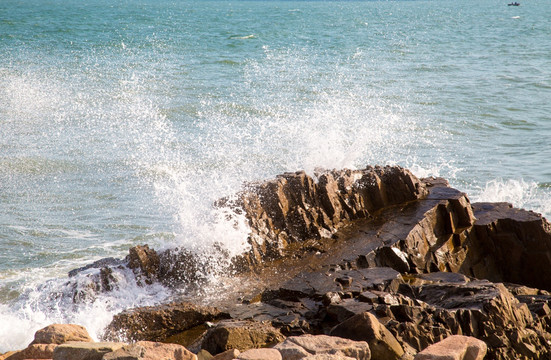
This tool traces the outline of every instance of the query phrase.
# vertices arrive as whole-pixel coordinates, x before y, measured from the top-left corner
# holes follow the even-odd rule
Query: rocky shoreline
[[[82,340],[51,343],[39,342],[22,351],[3,355],[0,359],[27,359],[31,347],[42,344],[49,349],[37,359],[142,359],[155,358],[278,359],[551,359],[551,224],[538,214],[513,207],[505,203],[470,203],[466,194],[450,187],[444,179],[418,179],[407,170],[399,167],[368,167],[363,170],[322,171],[313,178],[302,172],[284,174],[264,183],[251,184],[235,197],[220,200],[217,205],[229,207],[239,216],[247,216],[251,230],[249,252],[226,260],[233,279],[248,285],[206,304],[202,299],[189,299],[159,306],[129,309],[115,316],[103,335],[104,343],[83,342],[95,349],[107,346],[106,350],[83,350]],[[75,287],[73,301],[84,301],[118,286],[115,274],[120,269],[132,269],[138,282],[145,284],[159,282],[172,288],[204,284],[208,274],[217,271],[212,260],[223,258],[223,250],[214,248],[208,256],[197,256],[185,250],[157,251],[146,246],[131,248],[126,260],[106,259],[70,273],[71,277],[90,268],[99,269],[89,275],[88,287]],[[166,358],[151,354],[168,345]]]

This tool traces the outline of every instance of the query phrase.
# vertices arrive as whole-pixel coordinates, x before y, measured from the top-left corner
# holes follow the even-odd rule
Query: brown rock
[[[487,351],[487,345],[482,341],[472,337],[458,335],[454,335],[428,347],[416,355],[414,359],[417,360],[483,360]]]
[[[280,331],[269,324],[249,321],[224,320],[216,324],[216,326],[208,330],[202,341],[201,348],[206,350],[215,355],[228,350],[233,349],[245,350],[255,348],[269,347],[274,345],[281,341],[285,338]]]
[[[302,358],[302,360],[355,360],[355,358],[345,356],[337,354],[319,354],[315,355],[312,355]]]
[[[0,354],[0,360],[4,360],[8,358],[8,357],[13,355],[19,352],[20,351],[10,351],[3,354]]]
[[[209,352],[203,349],[197,353],[197,360],[210,360],[214,358]]]
[[[213,358],[213,360],[232,360],[237,358],[240,353],[241,352],[237,349],[231,349],[216,355]]]
[[[371,357],[370,349],[366,341],[355,341],[338,337],[322,335],[303,335],[289,337],[283,342],[273,347],[281,352],[283,359],[300,359],[309,356],[326,354],[344,356],[362,360],[369,360]]]
[[[184,347],[180,345],[174,344],[168,344],[153,342],[144,341],[140,341],[135,344],[142,347],[146,350],[145,351],[144,360],[156,360],[161,359],[168,358],[176,360],[197,360],[197,356],[189,351]]]
[[[474,203],[473,207],[475,215],[478,219],[469,235],[471,244],[467,261],[463,265],[460,271],[466,274],[496,282],[507,282],[534,287],[540,289],[551,290],[551,275],[548,270],[551,266],[551,224],[540,215],[533,212],[513,208],[509,203]]]
[[[126,345],[125,343],[102,342],[69,342],[57,346],[53,355],[53,360],[101,360],[105,354],[116,351]]]
[[[227,318],[227,314],[220,312],[217,308],[196,305],[191,303],[184,302],[182,303],[174,303],[148,307],[144,307],[126,310],[114,316],[113,320],[106,330],[105,338],[113,340],[121,340],[119,339],[134,341],[140,340],[153,341],[163,341],[169,337],[177,334],[209,321]]]
[[[145,350],[142,346],[134,344],[129,344],[131,345],[126,345],[119,349],[112,352],[107,353],[103,356],[102,360],[140,360],[144,358],[145,354]]]
[[[93,340],[83,326],[72,324],[53,324],[39,330],[35,334],[34,341],[30,344],[62,344],[69,341],[89,342],[93,342]]]
[[[282,356],[278,350],[270,348],[265,348],[261,349],[251,349],[243,352],[238,355],[237,359],[242,360],[282,360]]]
[[[147,284],[157,279],[160,268],[160,263],[159,256],[155,250],[149,248],[148,245],[140,246],[141,245],[130,248],[128,258],[127,256],[128,263],[128,267],[134,270],[141,279],[142,276]]]
[[[303,172],[287,173],[279,176],[275,179],[261,184],[250,185],[248,190],[239,195],[239,200],[234,202],[222,201],[223,205],[229,205],[241,209],[235,211],[244,211],[249,221],[252,232],[250,239],[252,250],[246,257],[250,265],[260,264],[262,260],[281,257],[289,243],[302,242],[309,239],[318,239],[331,236],[333,232],[354,220],[368,217],[381,208],[423,198],[427,193],[425,185],[408,171],[399,167],[371,167],[361,170],[329,171],[319,174],[317,182]]]
[[[157,360],[161,359],[182,360],[197,360],[197,356],[189,351],[181,345],[173,344],[169,344],[141,341],[134,344],[127,345],[119,349],[104,355],[102,360]]]
[[[31,344],[25,349],[17,352],[5,358],[7,360],[12,360],[35,359],[52,359],[54,351],[58,344]]]
[[[337,336],[358,341],[366,341],[369,345],[373,359],[381,360],[397,360],[401,358],[404,353],[403,348],[389,330],[383,325],[379,321],[374,315],[368,312],[365,312],[352,317],[333,328],[330,333],[331,336]]]

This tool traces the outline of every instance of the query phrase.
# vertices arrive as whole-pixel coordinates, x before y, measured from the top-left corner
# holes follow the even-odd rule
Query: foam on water
[[[14,304],[8,305],[0,304],[0,319],[5,326],[0,326],[0,349],[17,349],[24,348],[31,342],[35,331],[52,323],[73,323],[80,324],[86,327],[92,337],[97,340],[105,327],[111,320],[113,315],[129,307],[153,305],[165,299],[169,294],[167,289],[158,284],[142,286],[137,284],[133,273],[129,270],[119,270],[113,274],[117,281],[117,286],[113,291],[101,294],[93,299],[87,299],[74,303],[73,298],[75,293],[87,294],[89,281],[86,276],[97,270],[91,270],[77,275],[71,282],[66,279],[52,279],[42,283],[28,279],[22,291],[22,295]]]
[[[473,201],[486,202],[508,202],[519,208],[529,209],[539,213],[548,218],[551,216],[551,193],[548,188],[543,187],[532,181],[526,181],[522,179],[495,179],[487,182],[483,187],[474,188],[471,197]]]

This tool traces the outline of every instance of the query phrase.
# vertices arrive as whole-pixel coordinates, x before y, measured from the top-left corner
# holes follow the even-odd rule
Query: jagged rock
[[[365,312],[373,309],[373,305],[353,299],[343,299],[340,303],[336,304],[331,304],[326,308],[327,314],[330,319],[334,319],[338,323],[342,322],[358,314],[361,314]]]
[[[191,252],[184,249],[174,248],[176,249],[167,249],[159,254],[160,263],[159,274],[159,280],[164,284],[168,286],[177,286],[182,283],[189,284],[200,283],[205,281],[204,277],[208,271],[209,263],[207,260],[203,261],[196,255]]]
[[[182,360],[197,360],[197,356],[189,351],[183,346],[175,344],[167,344],[155,342],[141,341],[134,344],[126,345],[112,352],[108,353],[103,356],[102,360],[157,360],[161,359]]]
[[[371,357],[370,349],[366,341],[355,341],[338,337],[323,335],[303,335],[299,336],[288,337],[284,342],[277,344],[274,348],[280,352],[284,360],[299,359],[308,358],[309,356],[326,354],[350,357],[356,359],[362,359],[369,360]]]
[[[114,316],[113,320],[107,328],[104,337],[108,339],[118,340],[122,339],[132,341],[144,340],[151,341],[163,341],[169,337],[204,323],[207,321],[211,321],[228,318],[228,314],[224,313],[213,307],[201,306],[187,302],[137,308],[126,310]]]
[[[31,344],[26,348],[22,350],[9,355],[4,358],[6,360],[13,360],[36,359],[52,359],[54,351],[58,344]],[[0,355],[0,359],[2,358]]]
[[[281,257],[289,243],[302,242],[306,240],[327,237],[353,220],[366,218],[381,208],[414,200],[424,197],[427,193],[423,184],[407,170],[397,167],[368,167],[362,170],[329,171],[319,174],[317,183],[304,172],[288,173],[279,176],[275,179],[261,184],[250,185],[248,190],[240,194],[237,201],[221,201],[226,205],[237,207],[246,214],[252,231],[250,239],[252,250],[246,257],[246,261],[252,266],[260,264],[263,260]]]
[[[89,342],[93,342],[93,340],[88,333],[86,329],[82,326],[74,324],[52,324],[35,332],[34,340],[30,344],[62,344],[70,341]]]
[[[269,324],[249,321],[222,320],[216,326],[208,330],[203,339],[201,344],[201,348],[206,350],[214,355],[233,349],[245,350],[255,348],[260,348],[273,346],[285,338],[280,331]]]
[[[282,360],[282,356],[278,350],[270,348],[264,348],[262,349],[251,349],[240,353],[237,358],[239,360]]]
[[[398,360],[404,355],[404,351],[402,347],[386,327],[382,325],[374,315],[368,312],[364,312],[356,315],[344,321],[332,329],[330,333],[331,336],[337,336],[357,341],[366,341],[369,345],[373,359],[381,360]]]
[[[139,280],[144,279],[145,283],[149,284],[158,278],[160,270],[160,261],[159,256],[155,250],[150,249],[148,245],[140,246],[131,247],[127,257],[128,267],[134,271],[137,275]]]
[[[507,204],[471,204],[466,194],[452,188],[442,179],[417,179],[409,171],[396,167],[369,167],[363,170],[328,171],[317,174],[315,180],[302,172],[285,174],[262,184],[252,184],[234,200],[221,201],[218,205],[229,206],[247,217],[251,228],[250,240],[251,252],[233,259],[234,266],[256,271],[255,276],[269,280],[264,287],[255,290],[257,297],[236,307],[234,301],[230,305],[232,318],[269,322],[287,336],[309,333],[328,333],[335,324],[366,310],[378,316],[382,325],[392,333],[408,356],[454,334],[475,336],[488,343],[488,357],[493,360],[516,358],[547,359],[551,357],[551,294],[526,286],[551,289],[551,225],[539,215],[514,208]],[[166,285],[177,287],[180,283],[201,283],[210,271],[208,256],[199,257],[183,249],[172,249],[153,254],[153,250],[135,253],[136,273],[146,279],[155,279]],[[122,329],[123,335],[137,334],[154,340],[175,336],[184,329],[174,324],[176,316],[132,316],[109,329]],[[115,274],[107,264],[89,284],[96,291],[109,291],[115,284]],[[293,356],[316,356],[295,344]],[[518,284],[494,284],[474,278]],[[156,318],[162,324],[157,329],[153,322]],[[159,257],[159,266],[155,268],[155,254]],[[206,338],[196,343],[198,351]],[[271,279],[267,274],[271,269],[275,271]],[[139,325],[147,327],[142,335]],[[151,258],[153,266],[144,266]]]
[[[414,359],[417,360],[480,360],[484,359],[488,348],[484,342],[473,337],[454,335],[428,347],[416,355]]]
[[[87,265],[83,267],[71,270],[68,274],[69,277],[73,277],[82,272],[86,270],[93,269],[99,269],[107,267],[113,267],[122,265],[125,263],[123,260],[114,258],[112,257],[108,257],[110,258],[104,258]]]
[[[399,341],[407,343],[418,351],[453,334],[473,336],[486,342],[489,347],[488,351],[491,359],[507,359],[526,356],[531,359],[544,359],[551,355],[550,336],[542,323],[535,320],[527,305],[519,302],[506,288],[503,284],[494,284],[485,280],[471,280],[463,282],[452,282],[438,281],[430,283],[424,282],[414,285],[402,285],[399,290],[421,301],[421,306],[378,306],[377,311],[383,316],[388,316],[391,320],[386,324]]]
[[[551,224],[544,218],[534,212],[513,208],[509,203],[474,203],[473,207],[475,215],[478,219],[469,235],[472,244],[470,250],[468,261],[462,266],[461,272],[474,277],[487,279],[496,282],[503,281],[535,287],[540,289],[551,290],[551,274],[548,270],[551,266]]]
[[[127,345],[123,343],[105,342],[71,342],[59,345],[54,349],[53,360],[101,360],[105,354],[115,351]]]

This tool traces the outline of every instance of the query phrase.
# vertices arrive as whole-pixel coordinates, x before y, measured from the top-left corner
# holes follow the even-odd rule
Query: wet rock
[[[104,335],[106,339],[118,340],[122,339],[130,341],[146,340],[147,341],[163,341],[169,337],[207,322],[221,319],[228,318],[228,314],[224,313],[213,307],[201,306],[186,302],[181,303],[175,303],[156,306],[136,308],[127,310],[114,316],[113,320],[108,326]]]
[[[82,326],[74,324],[53,324],[36,331],[32,344],[62,344],[70,341],[87,342],[93,342],[93,340],[88,333],[86,329]]]
[[[203,339],[201,344],[201,348],[206,350],[214,355],[233,349],[244,350],[255,348],[260,348],[273,346],[285,338],[279,330],[268,324],[264,323],[248,321],[222,320],[212,328],[208,330]]]
[[[368,344],[364,341],[355,341],[338,337],[323,335],[304,335],[289,337],[283,342],[273,347],[281,352],[283,359],[296,359],[309,358],[309,356],[326,355],[336,355],[344,357],[350,357],[356,359],[362,359],[369,360],[371,356],[370,350]]]
[[[484,359],[488,348],[484,342],[472,337],[456,335],[452,335],[439,342],[428,347],[416,355],[414,359],[417,360],[480,360]]]
[[[379,321],[374,315],[368,312],[364,312],[356,315],[350,318],[333,328],[330,333],[331,336],[337,336],[357,341],[366,341],[369,345],[371,351],[371,355],[374,359],[383,360],[398,360],[404,355],[404,351],[402,347],[391,332],[384,326]]]
[[[160,270],[160,261],[159,256],[155,250],[150,249],[148,245],[131,247],[129,253],[126,259],[128,263],[128,267],[136,273],[138,277],[138,281],[143,280],[145,283],[150,284],[158,278]]]
[[[259,265],[264,260],[282,257],[289,243],[303,242],[309,239],[318,239],[331,236],[335,231],[355,220],[369,217],[381,208],[414,200],[424,197],[427,193],[423,184],[407,170],[399,167],[368,167],[362,170],[327,171],[319,174],[317,182],[303,172],[289,173],[278,176],[276,179],[259,184],[251,184],[246,192],[240,193],[238,201],[222,201],[223,205],[236,207],[247,215],[252,231],[250,242],[253,249],[246,256],[246,262],[251,266]]]
[[[107,267],[114,267],[124,265],[125,263],[123,260],[110,257],[108,258],[104,258],[87,265],[83,267],[71,270],[68,274],[69,277],[73,277],[82,272],[91,269],[99,269]]]
[[[72,342],[58,345],[54,351],[53,360],[102,360],[103,356],[114,351],[116,351],[126,345],[125,343],[102,342],[97,343],[95,342]]]

